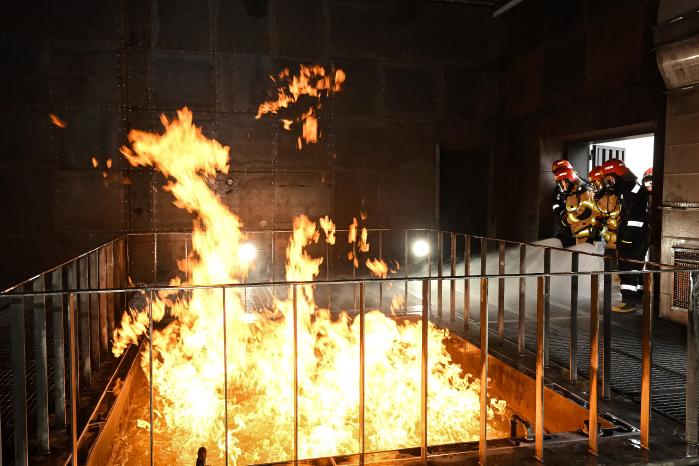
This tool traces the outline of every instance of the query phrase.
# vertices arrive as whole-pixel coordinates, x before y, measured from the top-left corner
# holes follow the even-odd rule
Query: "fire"
[[[52,124],[59,128],[63,129],[67,127],[67,123],[56,115],[52,113],[49,113],[49,117]]]
[[[125,462],[123,455],[147,454],[148,435],[139,434],[153,429],[157,464],[191,464],[198,446],[205,445],[211,458],[225,456],[226,443],[231,464],[263,463],[288,460],[293,457],[294,293],[290,285],[285,299],[275,299],[273,307],[252,317],[246,313],[239,288],[194,289],[190,292],[146,296],[149,305],[142,309],[129,309],[115,333],[113,351],[116,356],[149,332],[148,308],[152,308],[153,336],[141,356],[141,367],[146,378],[150,377],[149,351],[152,346],[153,423],[151,427],[146,403],[125,437],[126,453],[115,451],[111,464]],[[345,312],[334,314],[316,305],[313,282],[324,259],[311,257],[306,248],[319,240],[320,231],[306,215],[293,218],[293,231],[286,250],[286,278],[290,281],[310,282],[298,285],[296,295],[298,370],[298,446],[300,459],[354,453],[359,449],[359,320]],[[134,166],[153,166],[169,179],[165,188],[174,195],[176,205],[195,214],[192,240],[194,252],[189,256],[190,282],[196,285],[238,283],[247,275],[247,264],[239,260],[237,251],[245,239],[241,221],[206,184],[219,172],[229,172],[229,148],[205,137],[193,123],[191,111],[184,108],[172,122],[163,117],[164,134],[133,131],[129,134],[130,148],[121,148],[125,158]],[[421,323],[394,320],[377,311],[368,311],[365,317],[365,383],[365,435],[367,452],[419,445],[420,432]],[[430,444],[470,441],[478,439],[479,381],[465,374],[451,359],[444,344],[449,332],[428,325],[429,418],[428,433]],[[327,216],[319,221],[328,242],[335,227]],[[491,400],[488,419],[505,410],[503,401]],[[370,263],[387,273],[386,264],[378,260]],[[170,282],[177,285],[187,279],[177,276]]]
[[[388,267],[386,263],[382,260],[378,259],[372,259],[374,260],[367,259],[365,265],[370,271],[374,277],[381,278],[386,278],[388,273]]]
[[[326,236],[326,242],[331,245],[334,245],[336,240],[335,233],[336,228],[335,225],[330,219],[327,215],[319,219],[319,223],[324,232]]]
[[[303,140],[307,144],[316,143],[319,137],[317,111],[322,107],[322,98],[327,97],[342,90],[346,75],[341,68],[328,73],[323,66],[315,65],[311,66],[301,65],[299,74],[292,76],[288,68],[279,73],[277,78],[270,76],[273,82],[279,83],[276,100],[268,101],[260,104],[256,118],[260,118],[264,115],[270,113],[276,114],[282,109],[288,108],[304,96],[313,99],[307,109],[292,119],[282,118],[282,123],[285,130],[291,130],[293,123],[300,123],[302,132],[297,141],[298,150],[303,147]]]

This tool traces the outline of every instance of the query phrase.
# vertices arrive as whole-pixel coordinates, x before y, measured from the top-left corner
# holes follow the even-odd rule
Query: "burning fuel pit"
[[[470,375],[480,372],[480,349],[454,333],[446,333],[430,323],[430,336],[428,342],[429,374],[427,380],[428,454],[435,455],[477,451],[479,428],[479,381]],[[160,411],[162,405],[157,387],[152,390],[154,429],[151,446],[149,426],[151,411],[151,395],[148,372],[150,353],[142,350],[140,365],[136,364],[123,385],[117,410],[107,419],[104,432],[117,433],[110,438],[99,438],[88,461],[89,465],[149,465],[151,452],[154,464],[191,464],[196,458],[196,448],[182,448],[187,442],[181,428],[168,429]],[[414,388],[385,390],[385,381],[376,381],[383,390],[371,393],[374,380],[370,353],[376,349],[367,338],[366,353],[365,405],[367,450],[366,462],[420,457],[420,354],[415,356],[402,375],[402,384]],[[359,361],[350,357],[342,367],[347,375],[340,390],[332,400],[306,399],[310,381],[301,381],[303,371],[299,370],[298,419],[299,459],[333,456],[336,464],[356,463],[359,449]],[[491,355],[489,359],[489,380],[490,412],[487,436],[495,448],[513,447],[516,442],[502,441],[515,437],[525,444],[530,441],[535,417],[535,380]],[[290,373],[286,378],[289,396],[288,416],[283,419],[264,419],[267,414],[262,405],[258,429],[246,435],[242,430],[253,425],[239,426],[233,418],[250,402],[258,403],[254,395],[246,400],[229,387],[228,411],[221,402],[216,420],[225,425],[227,415],[229,428],[238,439],[234,443],[229,435],[229,454],[234,447],[239,453],[235,458],[237,464],[283,463],[293,459],[294,406],[293,399],[294,378]],[[545,388],[545,433],[568,433],[581,432],[590,414],[584,406],[556,391]],[[420,317],[412,315],[387,317],[376,311],[365,314],[367,336],[373,333],[371,322],[386,324],[381,333],[392,330],[409,334],[422,331]],[[471,403],[447,408],[453,422],[441,426],[436,423],[443,421],[444,402],[454,401],[453,393],[444,393],[441,379],[443,372],[451,372],[450,377],[462,377],[471,396],[461,398]],[[212,438],[206,445],[212,464],[224,464],[226,443]],[[334,323],[356,330],[357,314],[332,313],[328,318]],[[383,444],[371,444],[379,429],[376,423],[395,428],[391,418],[402,417],[402,429],[384,433]],[[293,350],[288,361],[278,360],[279,374],[293,372]],[[356,340],[352,348],[346,348],[347,353],[358,357],[359,346]],[[265,454],[274,443],[273,438],[283,441],[275,446],[273,455]],[[602,428],[615,427],[610,422],[600,419]],[[323,444],[338,438],[346,439],[345,443]],[[301,425],[313,419],[317,424],[311,428]],[[586,435],[573,434],[574,439],[585,441]],[[371,418],[378,410],[380,419]],[[312,456],[304,456],[301,451],[310,452]],[[280,376],[269,382],[279,383]],[[466,430],[459,429],[462,422]]]

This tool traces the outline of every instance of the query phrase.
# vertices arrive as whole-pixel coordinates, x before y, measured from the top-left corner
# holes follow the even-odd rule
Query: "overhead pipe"
[[[495,11],[492,16],[495,18],[497,18],[511,9],[523,2],[525,0],[512,0],[502,6]]]

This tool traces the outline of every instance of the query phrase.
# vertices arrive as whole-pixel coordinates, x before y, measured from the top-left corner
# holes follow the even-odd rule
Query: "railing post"
[[[79,343],[78,341],[80,360],[79,366],[81,382],[83,386],[89,386],[91,382],[90,334],[90,312],[89,314],[90,302],[88,293],[82,293],[78,295],[78,319]],[[79,259],[79,289],[85,290],[89,289],[89,273],[88,266],[89,262],[87,256],[84,256]]]
[[[486,275],[487,271],[487,250],[488,242],[486,238],[481,238],[480,264],[481,274],[482,275]]]
[[[456,283],[453,278],[456,274],[456,235],[453,231],[451,234],[450,255],[450,273],[452,278],[450,281],[450,323],[454,324],[456,315]]]
[[[106,287],[110,289],[115,288],[115,271],[114,248],[114,242],[112,242],[107,246],[106,281]],[[113,335],[115,328],[115,307],[116,297],[114,293],[110,293],[108,296],[107,317],[107,353],[109,349],[109,336]]]
[[[52,343],[54,359],[53,358],[54,372],[54,424],[63,428],[66,424],[66,403],[65,380],[65,363],[63,295],[51,297],[51,312],[53,331]],[[63,290],[63,267],[59,267],[51,273],[51,289],[56,290]]]
[[[549,367],[550,359],[550,289],[551,277],[547,275],[544,278],[544,335],[545,333],[544,342],[544,367]],[[551,271],[551,248],[546,248],[544,252],[544,273],[548,275]]]
[[[501,346],[504,342],[505,330],[505,307],[504,303],[505,299],[505,278],[501,276],[498,280],[498,342]],[[505,243],[501,239],[498,243],[498,273],[502,276],[505,272]]]
[[[152,289],[149,290],[148,307],[148,317],[149,321],[148,334],[148,345],[149,367],[149,449],[150,465],[154,466],[154,413],[153,374],[153,310],[152,306],[154,293]]]
[[[360,296],[359,313],[359,399],[359,443],[360,465],[364,465],[365,443],[365,284],[361,281],[359,292]]]
[[[652,350],[652,324],[653,282],[653,273],[645,273],[643,277],[644,288],[643,301],[642,332],[642,376],[641,399],[641,413],[640,432],[641,447],[648,450],[650,446],[651,392]],[[694,420],[696,420],[697,414],[695,410]]]
[[[591,277],[590,320],[590,347],[589,396],[588,447],[591,454],[598,455],[598,378],[599,356],[599,313],[598,304],[599,276],[594,273]]]
[[[438,301],[437,308],[438,314],[438,318],[442,321],[443,301],[443,288],[441,279],[443,275],[443,232],[440,230],[437,231],[437,236],[438,272],[438,287],[437,285]]]
[[[383,281],[382,281],[380,282],[379,283],[379,304],[378,309],[382,311],[383,295]],[[383,250],[382,244],[383,238],[382,230],[379,230],[379,260],[383,260],[382,250]]]
[[[464,332],[469,328],[470,302],[470,281],[467,277],[464,281],[464,308],[463,312],[464,316]],[[471,247],[471,237],[468,235],[464,235],[465,244],[464,249],[464,275],[470,275]]]
[[[67,289],[72,290],[78,289],[78,273],[79,275],[78,266],[78,260],[72,260],[67,267]],[[67,299],[63,301],[68,309],[68,324],[70,330],[70,325],[74,324],[77,332],[78,319],[77,321],[77,298],[73,297],[76,301],[74,304],[75,310],[75,322],[70,323],[73,316],[70,311],[70,304],[69,302],[70,296],[66,296]],[[80,375],[78,368],[78,373],[76,374],[76,378],[79,388],[79,379]],[[76,357],[78,357],[78,353],[76,351]]]
[[[92,292],[89,296],[89,300],[90,304],[89,308],[90,336],[90,348],[91,366],[98,372],[100,365],[100,294]],[[99,287],[99,254],[97,250],[89,254],[89,288],[96,291]]]
[[[421,460],[425,463],[427,459],[427,428],[428,420],[427,416],[428,378],[428,317],[430,305],[429,301],[430,293],[430,280],[423,280],[422,285],[422,316],[421,323],[422,337],[421,376]]]
[[[480,283],[480,329],[480,361],[481,365],[480,376],[480,416],[479,421],[480,425],[479,438],[479,462],[481,466],[487,465],[487,422],[488,400],[487,392],[488,370],[488,278],[481,278]]]
[[[607,399],[611,397],[611,328],[612,313],[611,309],[612,291],[612,275],[608,273],[604,277],[603,304],[603,345],[602,368],[602,395],[603,399]],[[607,273],[614,268],[613,263],[611,258],[605,257],[604,262],[604,268]]]
[[[294,394],[294,401],[293,412],[294,416],[293,429],[293,452],[294,466],[298,466],[298,458],[299,454],[298,437],[298,386],[299,384],[298,377],[298,308],[297,285],[292,285],[293,320],[293,354],[294,360],[293,364],[294,368],[293,386]]]
[[[28,443],[27,410],[26,375],[25,340],[25,307],[23,298],[16,298],[11,300],[10,308],[11,316],[11,338],[12,342],[11,349],[12,373],[13,411],[14,417],[14,464],[20,466],[28,466]]]
[[[408,250],[409,246],[408,241],[408,232],[407,227],[404,231],[404,266],[403,264],[405,281],[404,286],[404,307],[406,314],[408,309],[408,289],[409,285],[408,281],[409,275],[409,255]]]
[[[78,450],[77,445],[78,439],[77,426],[78,382],[79,369],[78,368],[78,333],[76,301],[75,296],[72,292],[68,299],[69,323],[69,349],[70,371],[70,401],[71,407],[70,426],[72,466],[78,466]]]
[[[535,457],[543,463],[544,417],[544,381],[545,351],[547,336],[545,329],[545,305],[546,297],[545,286],[546,277],[538,277],[537,282],[537,347],[536,370],[535,409]]]
[[[36,431],[38,448],[42,452],[49,452],[49,435],[48,388],[47,349],[47,325],[46,296],[34,296],[33,302],[35,361],[36,376],[35,380],[36,410]],[[33,281],[33,291],[37,293],[45,292],[45,276],[42,274]]]
[[[98,297],[99,301],[99,318],[98,322],[99,326],[99,338],[98,340],[101,353],[102,354],[106,355],[108,350],[108,324],[107,320],[108,308],[108,294],[104,293],[100,293]],[[106,245],[98,250],[98,261],[99,265],[98,278],[98,285],[99,289],[103,289],[107,288],[107,252]]]
[[[578,302],[579,280],[577,275],[572,275],[571,278],[570,328],[569,351],[569,381],[575,383],[577,380],[578,364],[577,366],[578,352],[578,335],[577,320]],[[571,261],[571,269],[573,273],[579,272],[579,253],[573,251]],[[597,295],[597,291],[595,291],[595,296]]]
[[[546,277],[540,277],[537,279],[536,294],[536,412],[535,416],[536,458],[540,461],[544,462],[544,371],[545,351],[547,335],[545,331],[546,323]]]
[[[518,330],[518,351],[520,355],[525,353],[526,318],[526,278],[522,276],[519,279],[519,301]],[[520,256],[519,273],[523,275],[526,274],[527,269],[526,260],[526,244],[520,244]]]
[[[229,426],[228,419],[228,382],[227,345],[227,324],[226,301],[226,289],[225,286],[221,288],[222,292],[222,315],[223,323],[223,353],[224,375],[224,417],[225,427],[224,431],[225,439],[225,465],[228,466],[229,460],[229,450],[228,427]]]
[[[697,422],[697,417],[699,413],[699,304],[699,272],[690,272],[690,279],[691,292],[690,297],[690,304],[688,312],[687,339],[687,368],[686,391],[686,429],[687,441],[692,444],[699,444],[699,426]]]

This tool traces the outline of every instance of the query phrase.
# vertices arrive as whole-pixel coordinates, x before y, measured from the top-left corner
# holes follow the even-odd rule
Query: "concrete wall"
[[[232,147],[232,175],[218,177],[215,188],[250,228],[289,227],[293,215],[306,213],[314,217],[329,214],[345,227],[364,205],[370,227],[435,226],[435,145],[454,150],[487,149],[493,144],[497,89],[488,60],[494,55],[489,8],[443,3],[388,1],[274,0],[264,1],[232,0],[184,1],[130,0],[47,2],[4,9],[0,23],[0,73],[3,84],[0,99],[0,189],[7,209],[0,231],[0,251],[7,264],[0,268],[0,283],[13,282],[124,232],[190,229],[191,216],[172,206],[170,195],[159,188],[165,181],[152,171],[129,168],[117,152],[130,128],[160,130],[159,115],[188,105],[207,134]],[[347,74],[346,90],[328,103],[321,116],[323,139],[300,152],[295,149],[296,135],[283,131],[275,121],[252,118],[270,88],[269,75],[299,63],[316,63],[343,68]],[[91,165],[90,158],[115,161],[106,179]],[[56,113],[69,124],[64,130],[50,124],[48,113]]]

